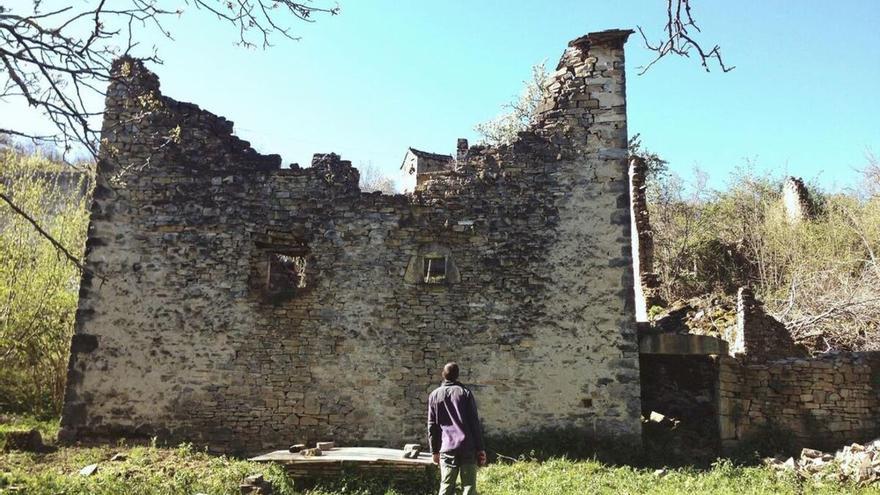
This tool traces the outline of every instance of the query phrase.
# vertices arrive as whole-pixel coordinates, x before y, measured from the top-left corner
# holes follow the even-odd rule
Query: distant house
[[[419,187],[434,174],[445,172],[455,161],[454,156],[432,153],[409,147],[401,165],[401,169],[410,189],[412,185],[412,177],[415,177],[415,187]]]

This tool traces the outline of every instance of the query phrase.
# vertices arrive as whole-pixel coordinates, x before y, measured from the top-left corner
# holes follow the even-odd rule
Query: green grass
[[[62,448],[51,454],[37,454],[13,452],[0,455],[0,492],[15,487],[27,494],[93,494],[97,495],[126,494],[227,494],[238,493],[239,483],[248,475],[259,472],[272,482],[278,494],[294,494],[293,484],[278,466],[258,466],[252,463],[195,451],[186,444],[173,450],[151,447],[124,447]],[[89,477],[79,475],[80,469],[94,463],[99,463],[98,471]],[[109,461],[115,453],[123,453],[128,457],[123,461]]]
[[[63,448],[52,454],[7,453],[0,455],[0,493],[14,487],[28,494],[187,494],[236,494],[241,481],[249,474],[260,472],[271,482],[278,494],[307,493],[311,495],[387,495],[403,493],[428,493],[425,489],[395,491],[380,480],[359,480],[355,478],[334,481],[324,489],[320,488],[299,492],[279,467],[264,465],[198,452],[184,445],[176,449],[164,449],[151,447],[101,448]],[[832,494],[845,493],[880,494],[880,486],[860,487],[832,482],[803,481],[791,474],[781,476],[768,469],[760,467],[737,467],[728,462],[717,463],[712,469],[701,471],[685,469],[670,470],[663,476],[656,476],[653,470],[610,466],[594,461],[578,461],[556,459],[542,462],[531,461],[492,465],[480,470],[478,482],[481,495],[578,494],[674,494],[701,493],[724,494]],[[90,477],[79,476],[81,467],[98,462],[98,472]],[[129,456],[126,460],[112,462],[108,459],[118,451]]]
[[[522,462],[506,465],[497,465],[481,471],[479,481],[482,495],[514,495],[539,493],[543,495],[570,494],[687,494],[691,493],[732,494],[834,494],[845,493],[880,494],[880,486],[864,488],[833,482],[817,482],[800,480],[793,474],[779,475],[770,469],[762,467],[739,467],[728,461],[717,462],[709,470],[697,470],[685,468],[670,470],[661,476],[655,475],[653,469],[636,469],[629,467],[613,467],[594,461],[573,461],[562,459],[556,459],[543,462]]]
[[[54,452],[42,454],[19,452],[0,452],[0,494],[11,493],[84,495],[123,494],[237,494],[242,480],[250,474],[261,473],[272,483],[276,494],[341,495],[386,495],[434,493],[422,487],[392,489],[381,479],[366,479],[349,476],[340,480],[330,480],[322,487],[305,489],[286,476],[281,467],[249,462],[199,451],[186,444],[176,448],[160,448],[153,446],[120,446],[84,447],[63,447]],[[804,480],[791,473],[781,475],[767,468],[738,466],[729,461],[717,461],[710,469],[678,468],[657,476],[654,469],[610,465],[594,460],[573,460],[556,458],[543,461],[526,461],[493,464],[480,470],[478,484],[482,495],[631,494],[683,494],[700,493],[744,495],[749,494],[827,494],[852,493],[880,495],[880,483],[870,488],[829,481]],[[14,429],[39,428],[51,440],[51,434],[57,430],[57,422],[43,422],[25,418],[17,418],[12,424],[0,425],[0,433]],[[81,468],[94,463],[99,463],[98,472],[88,477],[78,475]],[[115,453],[125,453],[125,460],[109,461]]]

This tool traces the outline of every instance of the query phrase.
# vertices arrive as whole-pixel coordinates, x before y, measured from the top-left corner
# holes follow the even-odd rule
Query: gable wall
[[[107,102],[101,170],[89,236],[87,262],[73,344],[61,436],[70,441],[130,435],[192,441],[218,450],[250,453],[307,440],[333,439],[340,443],[396,445],[424,439],[425,401],[444,362],[455,359],[463,366],[463,378],[476,393],[485,430],[491,435],[509,435],[549,428],[573,430],[585,436],[639,440],[638,351],[635,332],[627,168],[623,45],[627,32],[592,34],[571,43],[555,74],[540,122],[512,145],[499,148],[472,147],[459,167],[426,183],[424,190],[409,196],[360,193],[355,168],[335,155],[319,155],[309,168],[279,169],[279,158],[259,155],[231,134],[232,123],[193,106],[160,95],[156,78],[135,61],[120,60],[116,71],[124,77],[111,86]],[[274,233],[307,250],[306,288],[287,301],[268,304],[260,294],[260,272],[268,254],[258,243]],[[405,276],[408,265],[419,266],[419,255],[438,250],[448,253],[461,279],[449,285],[426,285]]]

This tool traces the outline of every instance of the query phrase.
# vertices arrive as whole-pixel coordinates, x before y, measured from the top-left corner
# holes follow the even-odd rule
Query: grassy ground
[[[200,452],[186,445],[170,449],[151,446],[129,446],[120,445],[91,448],[70,447],[43,454],[12,452],[0,453],[0,493],[56,494],[61,493],[73,495],[86,494],[236,494],[240,483],[248,474],[261,473],[272,483],[277,494],[335,495],[428,493],[424,487],[389,489],[387,481],[350,478],[334,481],[332,486],[302,490],[277,467],[258,464]],[[590,460],[580,461],[553,459],[546,461],[530,461],[491,465],[480,470],[478,483],[482,495],[569,494],[677,494],[682,493],[743,494],[829,494],[843,493],[880,494],[880,485],[860,487],[832,482],[817,482],[801,480],[794,475],[782,475],[763,467],[739,467],[728,461],[719,461],[708,470],[672,469],[659,476],[654,469],[613,466]],[[50,436],[57,430],[52,422],[38,422],[16,418],[12,424],[0,425],[0,444],[5,431],[35,426]],[[98,471],[90,476],[80,476],[80,468],[98,462]],[[125,455],[125,460],[109,461],[117,452]]]

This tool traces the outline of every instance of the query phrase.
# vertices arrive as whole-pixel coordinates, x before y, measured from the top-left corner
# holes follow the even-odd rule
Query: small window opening
[[[447,275],[447,257],[443,256],[436,257],[427,257],[423,258],[423,275],[425,283],[442,283],[446,281]]]
[[[298,289],[302,289],[306,287],[306,257],[289,255],[280,253],[270,253],[267,263],[265,289],[267,296],[275,300],[282,300],[287,299],[295,295]]]

